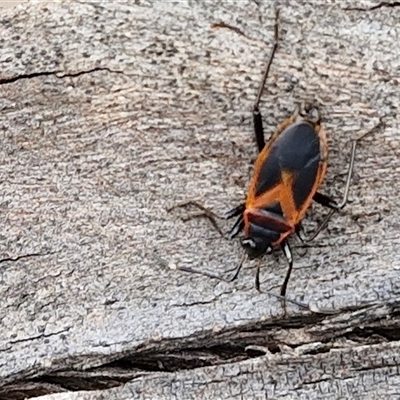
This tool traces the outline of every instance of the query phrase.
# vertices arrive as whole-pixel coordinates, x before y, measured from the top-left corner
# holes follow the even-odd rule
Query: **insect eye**
[[[319,109],[317,104],[313,103],[302,103],[300,107],[298,112],[301,117],[314,124],[320,124],[321,120],[321,117]]]

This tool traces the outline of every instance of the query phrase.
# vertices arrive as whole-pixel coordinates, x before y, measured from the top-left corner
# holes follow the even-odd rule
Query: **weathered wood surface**
[[[241,255],[239,243],[222,240],[205,219],[181,220],[182,210],[167,212],[169,206],[194,198],[220,213],[243,201],[256,152],[252,137],[251,108],[271,46],[274,14],[271,2],[145,2],[129,3],[79,1],[72,4],[35,4],[0,12],[0,177],[1,181],[0,270],[0,399],[16,399],[46,395],[42,399],[229,398],[396,398],[400,392],[399,363],[400,258],[399,208],[400,53],[400,8],[372,2],[349,9],[355,2],[281,3],[281,40],[261,106],[268,134],[304,99],[319,100],[330,142],[330,166],[323,192],[340,197],[349,156],[349,141],[374,126],[381,116],[386,125],[359,141],[350,205],[332,219],[328,229],[306,248],[293,238],[295,265],[287,297],[319,308],[339,311],[338,315],[319,315],[289,305],[285,316],[280,301],[254,289],[254,264],[248,262],[237,283],[227,283],[164,268],[153,258],[154,251],[170,262],[227,275]],[[277,293],[287,268],[281,254],[263,258],[262,288]],[[308,227],[326,211],[314,206]],[[237,29],[211,27],[220,21]],[[268,347],[267,355],[253,346]],[[225,231],[231,223],[220,223]]]

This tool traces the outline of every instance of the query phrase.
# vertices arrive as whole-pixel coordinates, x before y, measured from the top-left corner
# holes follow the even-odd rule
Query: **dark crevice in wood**
[[[369,328],[363,328],[365,329],[356,328],[350,333],[345,335],[346,338],[355,342],[359,342],[365,344],[372,344],[386,342],[396,341],[400,340],[400,331],[398,327],[397,327],[379,328],[381,327]]]
[[[18,75],[11,78],[6,78],[0,79],[0,85],[5,84],[13,83],[20,80],[29,79],[42,76],[48,76],[55,75],[61,71],[42,71],[44,72],[39,72],[28,74]]]
[[[87,74],[90,74],[94,72],[102,71],[106,71],[110,73],[115,73],[124,75],[124,73],[123,71],[113,70],[107,67],[98,67],[85,71],[79,71],[75,73],[68,73],[60,75],[58,75],[59,78],[72,77],[76,77]]]
[[[69,327],[56,332],[55,332],[39,334],[39,335],[29,337],[25,337],[25,338],[12,341],[11,339],[10,343],[13,344],[22,343],[26,342],[30,342],[36,340],[38,340],[44,338],[48,338],[54,336],[58,336],[69,331],[72,328],[70,327]]]
[[[286,358],[291,355],[309,356],[329,353],[332,349],[379,344],[400,340],[398,302],[394,301],[389,304],[371,306],[366,309],[362,307],[353,313],[331,316],[305,315],[272,324],[255,323],[242,328],[216,334],[208,332],[186,341],[179,340],[159,342],[146,349],[137,349],[129,355],[124,354],[118,359],[98,367],[82,371],[72,369],[48,373],[35,378],[10,384],[0,389],[0,400],[20,400],[46,394],[83,390],[102,390],[120,386],[131,380],[156,373],[170,373],[219,365],[226,365],[264,356]],[[282,337],[290,337],[290,332],[300,330],[310,333],[311,327],[313,340],[303,343],[286,343],[286,339],[279,339],[282,332],[289,332]],[[362,322],[349,327],[349,319],[356,319]],[[325,327],[331,324],[336,328],[331,330]],[[340,327],[342,317],[344,326]],[[330,318],[336,320],[331,322]]]
[[[2,259],[0,259],[0,265],[1,263],[10,262],[15,262],[25,258],[29,258],[33,257],[44,256],[49,254],[51,253],[30,253],[26,254],[14,257],[9,257]]]
[[[0,400],[23,400],[29,398],[41,396],[49,394],[58,393],[64,392],[63,388],[59,387],[43,382],[38,383],[34,382],[15,382],[15,383],[6,387],[0,389]]]
[[[218,28],[225,28],[233,31],[239,35],[242,36],[246,37],[246,36],[243,31],[236,27],[232,25],[226,23],[222,21],[219,22],[211,24],[211,28],[215,29]]]
[[[61,79],[71,77],[77,77],[83,75],[89,74],[100,71],[106,71],[112,73],[124,74],[124,72],[122,71],[113,70],[107,67],[97,67],[89,70],[74,72],[76,73],[63,73],[63,71],[53,70],[55,71],[49,71],[37,72],[29,74],[24,74],[16,76],[10,78],[6,78],[0,79],[0,85],[13,83],[19,81],[19,80],[30,79],[43,76],[55,76]]]
[[[345,11],[373,11],[382,8],[393,8],[398,7],[400,6],[400,2],[382,2],[374,6],[368,8],[352,7],[344,8]]]

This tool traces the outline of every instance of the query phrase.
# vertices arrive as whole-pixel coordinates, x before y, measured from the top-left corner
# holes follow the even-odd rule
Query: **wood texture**
[[[292,239],[295,264],[287,298],[309,304],[312,310],[335,310],[332,315],[311,312],[288,303],[286,314],[280,299],[254,290],[254,262],[247,262],[237,282],[229,283],[164,267],[153,255],[157,254],[172,265],[194,268],[227,277],[241,256],[239,241],[225,241],[204,218],[184,220],[195,208],[167,210],[184,200],[196,200],[220,214],[243,201],[256,154],[251,110],[273,38],[274,14],[272,2],[99,2],[79,1],[69,4],[33,3],[0,12],[0,255],[0,399],[38,398],[45,399],[227,398],[348,399],[395,398],[400,395],[399,362],[400,235],[399,230],[400,157],[399,72],[400,7],[396,3],[312,2],[281,2],[280,43],[263,98],[262,109],[267,135],[304,100],[318,100],[330,143],[330,162],[323,192],[339,199],[343,189],[351,141],[383,120],[384,125],[359,141],[350,204],[332,219],[327,229],[308,247]],[[262,259],[262,290],[277,293],[286,271],[285,259],[279,251]],[[304,223],[309,230],[327,212],[315,205]],[[220,221],[225,232],[232,222]]]

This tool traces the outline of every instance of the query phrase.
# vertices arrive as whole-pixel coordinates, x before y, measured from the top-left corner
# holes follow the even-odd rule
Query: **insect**
[[[226,214],[227,219],[237,216],[239,217],[228,235],[231,239],[244,230],[244,236],[240,241],[250,260],[271,252],[277,246],[281,247],[289,265],[285,278],[280,291],[281,296],[285,296],[293,265],[292,253],[287,238],[295,232],[303,242],[311,241],[323,229],[334,212],[342,209],[347,202],[354,162],[357,141],[353,141],[346,185],[342,202],[338,203],[318,191],[323,181],[327,167],[328,149],[326,135],[321,123],[320,113],[316,106],[310,105],[284,121],[276,130],[267,143],[265,141],[261,114],[259,108],[260,101],[274,56],[278,46],[279,12],[276,12],[275,40],[253,109],[253,126],[259,152],[251,179],[246,201]],[[330,212],[312,234],[306,237],[300,222],[313,201],[330,208]],[[260,266],[258,265],[256,276],[256,288],[260,287],[259,278]],[[232,279],[237,277],[242,266],[241,261]]]
[[[261,82],[253,109],[253,126],[259,154],[256,160],[245,203],[241,204],[225,214],[224,219],[238,217],[228,236],[233,238],[243,231],[245,236],[240,240],[245,252],[250,259],[255,259],[273,251],[277,247],[281,247],[288,262],[288,269],[280,291],[280,296],[285,296],[293,265],[293,259],[288,239],[295,232],[304,243],[314,239],[326,225],[333,213],[342,209],[347,203],[356,150],[356,140],[352,141],[351,155],[343,198],[340,204],[318,191],[324,179],[327,169],[328,149],[326,135],[321,123],[320,112],[315,105],[306,106],[280,124],[267,143],[265,141],[263,125],[259,105],[273,59],[278,48],[279,32],[279,10],[276,10],[276,17],[273,47]],[[301,222],[313,201],[331,209],[323,220],[307,237],[302,227]],[[180,205],[193,204],[202,210],[201,214],[209,218],[215,227],[217,225],[213,213],[195,202],[189,201]],[[243,264],[243,256],[230,281],[236,280]],[[255,288],[260,289],[260,264],[257,265]],[[204,275],[215,277],[214,275],[205,273]]]

